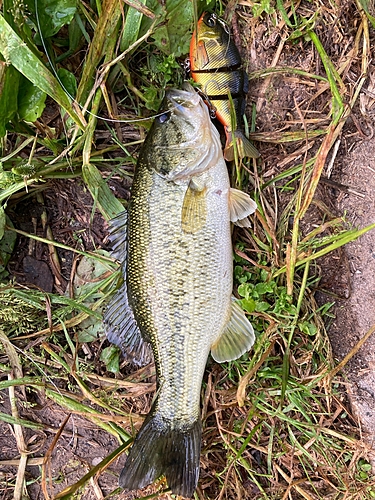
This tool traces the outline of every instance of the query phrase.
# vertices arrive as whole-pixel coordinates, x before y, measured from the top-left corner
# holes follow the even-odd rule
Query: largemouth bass
[[[239,157],[259,157],[259,153],[246,137],[241,129],[242,118],[245,111],[245,96],[249,87],[247,74],[242,67],[241,57],[231,35],[227,24],[215,14],[205,12],[199,19],[191,40],[190,49],[190,66],[192,78],[201,85],[201,90],[208,99],[211,106],[215,108],[216,117],[224,126],[226,137],[226,142],[224,150],[224,158],[229,161],[234,160],[234,150],[233,143],[236,142]],[[232,131],[231,118],[231,104],[229,98],[229,92],[232,99],[234,114],[236,118],[236,129]]]
[[[201,439],[200,399],[202,380],[209,352],[219,362],[235,359],[251,348],[254,341],[253,329],[242,310],[232,298],[232,250],[230,221],[247,226],[248,215],[255,211],[256,205],[247,194],[231,189],[218,133],[211,122],[208,109],[197,93],[190,86],[185,90],[168,90],[162,106],[164,113],[156,118],[142,148],[136,168],[128,211],[114,219],[110,238],[116,258],[123,263],[124,282],[105,312],[105,328],[110,341],[120,346],[125,354],[139,364],[147,363],[154,356],[157,376],[157,391],[155,401],[136,438],[120,477],[120,486],[129,490],[138,489],[150,484],[164,474],[173,493],[187,497],[192,496],[198,482]]]

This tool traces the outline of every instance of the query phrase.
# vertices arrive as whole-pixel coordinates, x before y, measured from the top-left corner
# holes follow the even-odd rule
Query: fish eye
[[[214,27],[216,26],[217,16],[215,14],[211,14],[206,18],[205,23],[210,27]]]
[[[170,118],[170,113],[166,112],[167,113],[164,113],[157,117],[158,122],[162,124],[163,123],[167,122]]]

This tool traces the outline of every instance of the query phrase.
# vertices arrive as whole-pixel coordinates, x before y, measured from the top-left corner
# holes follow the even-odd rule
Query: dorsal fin
[[[153,360],[152,350],[149,341],[141,332],[138,326],[132,309],[129,303],[126,278],[127,238],[127,213],[123,212],[115,218],[109,224],[110,233],[108,239],[112,248],[112,255],[121,263],[124,282],[109,302],[103,316],[105,333],[110,342],[120,347],[125,357],[135,365],[140,366],[147,364]]]

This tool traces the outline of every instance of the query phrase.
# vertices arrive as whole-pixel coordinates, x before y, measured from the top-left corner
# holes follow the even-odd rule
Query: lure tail
[[[179,428],[172,428],[171,423],[155,411],[151,411],[142,426],[129,453],[125,466],[120,475],[119,483],[122,488],[129,490],[140,489],[152,483],[164,474],[172,493],[188,498],[192,497],[198,483],[201,440],[201,424],[200,420]]]
[[[255,147],[246,137],[241,130],[232,131],[226,130],[226,142],[224,150],[224,156],[225,160],[230,161],[234,161],[234,145],[233,143],[235,139],[238,156],[241,159],[245,157],[257,158],[260,156],[259,153]]]

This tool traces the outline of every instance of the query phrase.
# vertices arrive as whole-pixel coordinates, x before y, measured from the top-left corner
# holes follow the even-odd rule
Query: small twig
[[[320,181],[324,184],[325,184],[349,194],[353,194],[361,198],[365,198],[366,197],[365,193],[356,190],[348,186],[325,177],[321,176]]]
[[[331,176],[331,175],[336,157],[339,147],[341,143],[341,139],[337,139],[334,146],[331,158],[326,170],[328,180]]]
[[[44,496],[45,496],[46,500],[50,500],[50,497],[48,491],[46,479],[48,471],[49,481],[49,483],[52,487],[53,482],[51,476],[51,472],[50,459],[53,451],[70,417],[70,413],[69,413],[60,427],[53,440],[44,457],[42,468],[41,480],[41,484]],[[47,463],[48,465],[48,470],[47,469]]]
[[[155,19],[155,14],[138,0],[122,0],[131,7],[135,9],[151,19]]]
[[[375,323],[367,332],[358,342],[355,346],[343,359],[328,375],[328,377],[332,380],[335,375],[342,370],[349,361],[353,358],[372,335],[375,331]]]
[[[12,466],[16,466],[18,467],[20,465],[21,459],[12,459],[8,460],[1,460],[0,462],[0,466],[7,467]],[[39,466],[43,464],[43,457],[39,457],[41,458],[29,458],[28,461],[28,465],[31,466]]]
[[[96,496],[97,500],[104,500],[104,497],[97,480],[96,477],[91,477],[90,480],[90,482],[93,488],[95,496]]]

